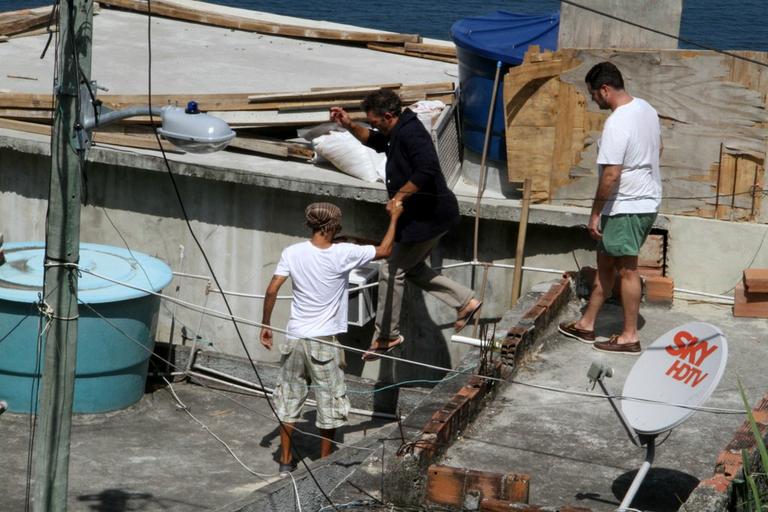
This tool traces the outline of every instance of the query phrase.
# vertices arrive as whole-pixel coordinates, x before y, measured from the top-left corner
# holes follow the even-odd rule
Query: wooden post
[[[531,178],[526,178],[524,182],[522,205],[519,226],[515,259],[511,300],[510,308],[518,302],[521,290],[525,240],[526,236],[532,184]]]
[[[34,440],[33,473],[34,482],[32,511],[37,512],[63,512],[67,508],[69,453],[74,388],[78,322],[77,286],[78,274],[77,268],[62,266],[79,262],[79,241],[81,198],[81,160],[83,148],[78,149],[80,124],[78,117],[80,87],[83,82],[90,81],[93,2],[89,0],[63,0],[59,7],[59,32],[61,36],[57,60],[59,81],[56,88],[57,100],[51,142],[51,172],[47,220],[43,296],[46,326],[45,349],[37,433]]]

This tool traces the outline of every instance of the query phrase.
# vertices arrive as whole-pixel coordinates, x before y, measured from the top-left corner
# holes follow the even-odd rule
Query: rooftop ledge
[[[294,192],[342,198],[375,203],[385,203],[387,196],[383,183],[367,183],[337,171],[305,163],[227,152],[209,154],[167,153],[173,171],[176,175],[284,190]],[[117,148],[105,145],[92,147],[88,155],[89,162],[148,171],[166,172],[162,157],[158,152],[150,150]],[[546,205],[531,205],[529,216],[529,223],[562,227],[572,227],[585,226],[589,219],[590,209],[581,207]],[[50,156],[50,142],[47,137],[4,129],[0,129],[0,151],[5,149],[46,157]],[[483,197],[480,218],[516,222],[520,220],[521,200]],[[458,195],[461,215],[475,216],[475,196],[469,197],[466,191],[475,190],[463,185],[464,192]],[[655,226],[662,229],[668,228],[669,220],[668,215],[660,215],[657,219]]]

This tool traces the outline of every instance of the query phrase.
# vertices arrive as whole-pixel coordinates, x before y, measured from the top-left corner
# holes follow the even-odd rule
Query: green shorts
[[[620,214],[612,216],[603,215],[601,219],[601,226],[602,238],[598,243],[597,250],[612,257],[637,256],[642,246],[650,232],[658,213],[641,213],[639,214]]]

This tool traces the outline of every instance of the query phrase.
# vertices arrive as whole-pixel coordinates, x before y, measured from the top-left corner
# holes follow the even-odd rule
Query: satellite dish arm
[[[604,376],[600,376],[596,380],[609,402],[614,411],[617,415],[632,443],[639,447],[643,444],[641,438],[631,425],[630,425],[622,411],[616,404],[611,394],[610,394],[603,381]]]

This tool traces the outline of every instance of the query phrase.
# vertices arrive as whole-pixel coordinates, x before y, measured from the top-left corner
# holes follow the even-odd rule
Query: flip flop
[[[361,357],[363,361],[369,362],[374,361],[380,359],[381,354],[387,354],[395,348],[400,345],[404,342],[404,338],[402,335],[397,338],[389,341],[389,344],[383,347],[369,348]]]
[[[455,327],[455,332],[459,333],[471,322],[475,315],[481,308],[483,304],[483,301],[479,301],[478,305],[474,309],[470,311],[461,318],[457,319],[456,324],[461,324]]]

